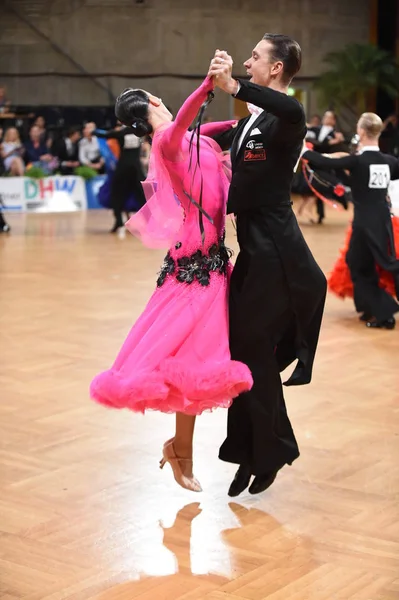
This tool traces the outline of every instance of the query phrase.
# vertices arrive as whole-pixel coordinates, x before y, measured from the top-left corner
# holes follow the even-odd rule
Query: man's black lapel
[[[237,148],[238,142],[242,134],[242,132],[250,117],[250,114],[247,118],[240,120],[239,124],[237,126],[236,131],[231,148],[231,162],[234,163],[236,158],[237,152]]]

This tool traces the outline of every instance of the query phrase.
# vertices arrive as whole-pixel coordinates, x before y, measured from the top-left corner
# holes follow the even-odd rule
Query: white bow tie
[[[250,103],[247,103],[247,107],[249,112],[258,116],[263,112],[263,109]]]

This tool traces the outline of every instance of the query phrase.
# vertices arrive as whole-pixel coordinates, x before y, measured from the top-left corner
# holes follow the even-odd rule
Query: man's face
[[[84,126],[83,133],[84,137],[89,137],[93,134],[92,133],[96,127],[94,123],[90,122]]]
[[[321,124],[321,120],[319,116],[317,115],[315,115],[311,117],[310,124],[313,127],[319,127]]]
[[[247,70],[247,74],[251,77],[250,82],[267,87],[270,85],[273,76],[277,75],[283,71],[283,64],[281,61],[273,62],[271,57],[273,48],[271,43],[266,40],[261,40],[253,50],[251,58],[244,62],[244,66]]]
[[[80,137],[80,132],[78,131],[72,134],[70,138],[72,142],[73,143],[77,143],[79,141]]]
[[[30,131],[30,137],[32,141],[38,141],[40,138],[40,130],[37,126],[33,126]]]
[[[326,111],[324,114],[322,124],[326,126],[329,126],[334,128],[336,124],[336,121],[334,113],[331,111]]]

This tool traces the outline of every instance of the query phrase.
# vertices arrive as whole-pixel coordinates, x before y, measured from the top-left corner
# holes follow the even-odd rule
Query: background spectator
[[[41,139],[41,133],[39,127],[33,125],[30,130],[29,134],[30,138],[25,144],[25,163],[28,165],[32,164],[41,168],[47,173],[51,172],[55,165],[51,164],[53,160],[53,156],[49,152],[47,147]]]
[[[393,155],[399,157],[399,116],[396,114],[392,114],[384,121],[383,126],[383,131],[381,135],[381,144],[383,151]]]
[[[79,141],[81,137],[80,128],[75,126],[70,128],[66,136],[64,136],[53,144],[52,154],[57,157],[59,164],[59,170],[62,175],[69,175],[73,174],[75,169],[80,166],[79,157]]]
[[[7,99],[6,92],[5,88],[2,86],[0,86],[0,113],[6,113],[10,111],[11,102]]]
[[[3,141],[1,145],[1,155],[5,170],[13,176],[20,176],[24,175],[25,168],[22,156],[24,152],[24,148],[21,142],[18,130],[15,128],[9,128],[5,133]]]
[[[40,131],[40,140],[45,144],[48,149],[50,149],[53,141],[46,128],[46,122],[44,117],[42,116],[38,116],[35,120],[33,124],[33,125],[38,127]]]
[[[99,143],[97,137],[93,133],[96,128],[96,123],[90,122],[83,127],[83,137],[79,143],[79,160],[81,164],[89,167],[95,170],[99,173],[104,173],[105,169],[105,161],[101,155]]]

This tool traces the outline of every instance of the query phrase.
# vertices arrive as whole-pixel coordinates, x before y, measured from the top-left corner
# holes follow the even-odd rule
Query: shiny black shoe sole
[[[240,466],[236,473],[236,474],[232,482],[228,491],[228,495],[231,497],[235,497],[241,494],[249,485],[252,474],[244,467]]]
[[[262,492],[268,489],[272,485],[275,480],[277,476],[278,471],[264,475],[256,476],[248,490],[250,494],[257,494]]]
[[[121,224],[115,224],[111,230],[109,232],[110,234],[114,234],[118,232],[118,230],[122,228],[124,226],[123,223]]]
[[[395,327],[396,323],[395,319],[389,319],[389,320],[381,322],[371,321],[366,322],[366,327],[370,328],[381,329],[393,330]]]

